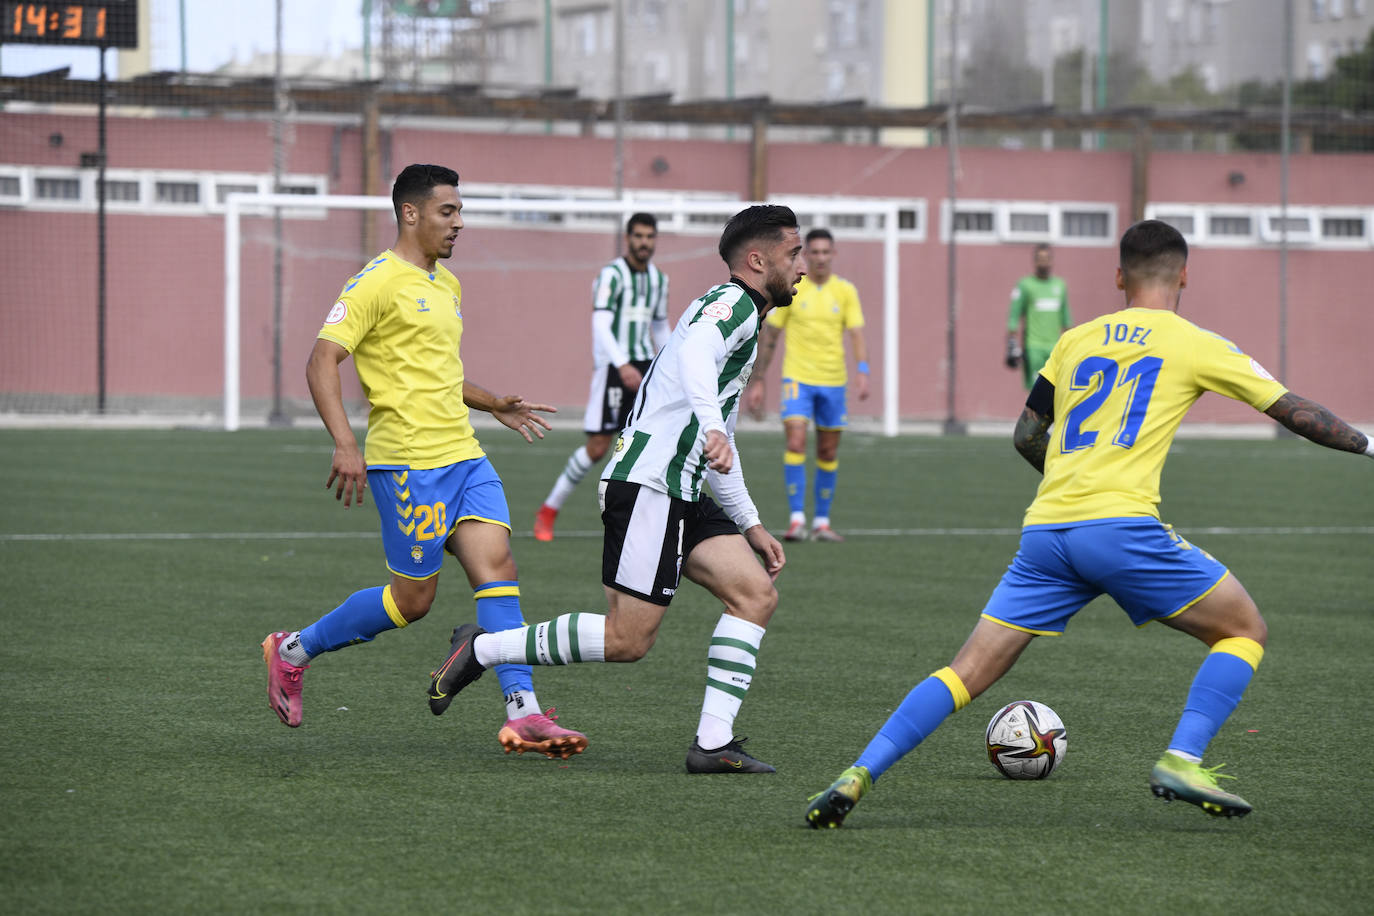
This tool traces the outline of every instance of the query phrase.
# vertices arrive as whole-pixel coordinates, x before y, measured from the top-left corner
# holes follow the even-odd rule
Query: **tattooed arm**
[[[1052,421],[1026,406],[1016,423],[1013,435],[1014,446],[1024,459],[1043,475],[1044,465],[1049,438],[1048,431]]]
[[[1282,396],[1266,410],[1266,414],[1296,434],[1320,445],[1337,450],[1374,455],[1374,447],[1367,436],[1349,425],[1319,403],[1288,392]]]
[[[1049,439],[1048,431],[1053,421],[1055,388],[1045,376],[1038,376],[1027,399],[1022,413],[1016,423],[1013,435],[1013,444],[1022,457],[1043,475]]]

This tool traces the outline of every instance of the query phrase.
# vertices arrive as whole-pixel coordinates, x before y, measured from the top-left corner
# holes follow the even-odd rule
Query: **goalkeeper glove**
[[[1005,362],[1006,366],[1013,369],[1019,367],[1023,354],[1021,347],[1013,340],[1009,339],[1007,343]]]

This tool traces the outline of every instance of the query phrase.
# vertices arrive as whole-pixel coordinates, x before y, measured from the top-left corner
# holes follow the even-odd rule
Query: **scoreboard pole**
[[[97,250],[96,307],[96,390],[97,412],[104,413],[107,406],[107,235],[106,217],[107,99],[109,92],[107,72],[107,50],[112,47],[133,49],[138,47],[138,0],[69,0],[63,3],[2,1],[0,5],[0,43],[21,43],[47,45],[96,47],[99,57],[98,100],[98,147],[93,164],[88,153],[81,153],[81,169],[96,167]]]

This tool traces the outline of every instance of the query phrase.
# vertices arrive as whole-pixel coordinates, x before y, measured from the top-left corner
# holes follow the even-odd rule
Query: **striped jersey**
[[[634,271],[622,255],[603,267],[593,284],[593,311],[610,311],[613,316],[611,329],[621,354],[609,352],[600,340],[594,339],[594,358],[597,369],[609,365],[619,365],[626,361],[646,361],[654,358],[655,350],[650,332],[653,321],[667,321],[668,277],[650,262],[644,271]]]
[[[1229,341],[1167,310],[1133,307],[1102,316],[1068,331],[1060,338],[1040,374],[1054,385],[1053,423],[1044,462],[1044,476],[1023,521],[1026,526],[1058,526],[1109,518],[1158,516],[1159,486],[1163,466],[1177,429],[1192,404],[1208,390],[1265,410],[1287,391],[1260,364]]]
[[[345,285],[317,337],[339,344],[352,355],[359,379],[370,406],[364,456],[368,467],[431,469],[482,456],[463,398],[464,372],[459,353],[463,329],[460,282],[441,264],[430,273],[388,250],[379,255]]]
[[[628,425],[621,434],[601,478],[637,483],[686,501],[698,501],[706,464],[702,455],[708,430],[733,434],[740,395],[746,385],[755,360],[760,322],[756,294],[734,280],[717,286],[689,305],[666,345],[654,359],[639,389]]]

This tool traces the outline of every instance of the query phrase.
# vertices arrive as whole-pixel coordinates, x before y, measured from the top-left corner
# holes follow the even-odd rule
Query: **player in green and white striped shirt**
[[[688,773],[772,773],[774,768],[745,752],[732,727],[751,683],[761,640],[778,600],[773,581],[786,563],[782,545],[763,527],[743,480],[733,434],[741,394],[754,363],[760,322],[771,308],[789,305],[805,269],[796,217],[787,206],[752,206],[731,217],[718,249],[731,277],[691,304],[644,377],[629,422],[602,477],[601,498],[605,528],[602,573],[609,609],[607,614],[569,613],[547,622],[491,634],[472,623],[455,629],[450,657],[435,675],[430,696],[449,698],[494,665],[508,663],[559,665],[577,662],[636,661],[648,652],[683,574],[704,587],[725,605],[708,650],[706,690],[695,739],[685,760]],[[701,495],[703,478],[721,505]]]
[[[670,332],[667,317],[668,277],[650,262],[656,246],[656,219],[651,213],[633,213],[626,225],[625,254],[602,268],[593,287],[593,336],[594,366],[584,421],[587,442],[572,454],[535,518],[534,537],[541,541],[552,541],[557,514],[576,486],[609,449],[614,434],[623,428],[641,380],[653,357],[666,341]]]

